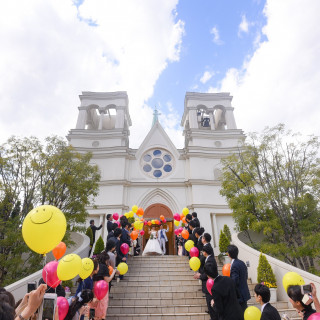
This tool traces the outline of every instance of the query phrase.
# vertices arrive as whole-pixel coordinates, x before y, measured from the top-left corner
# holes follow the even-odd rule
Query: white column
[[[213,114],[213,111],[210,111],[209,114],[210,122],[211,130],[215,130],[215,126]]]
[[[190,110],[189,108],[189,121],[190,129],[198,129],[199,125],[198,127],[197,114],[196,109],[192,109]]]
[[[235,109],[231,107],[228,108],[226,108],[225,118],[226,120],[227,129],[237,129],[237,128],[233,111]]]
[[[122,128],[120,129],[124,128],[124,109],[116,109],[116,117],[115,128]]]
[[[98,130],[102,130],[103,126],[104,112],[103,111],[99,111],[102,112],[100,114],[99,123]]]
[[[80,108],[79,106],[79,111],[76,127],[76,129],[85,129],[85,127],[87,119],[87,110],[85,109],[80,109]]]

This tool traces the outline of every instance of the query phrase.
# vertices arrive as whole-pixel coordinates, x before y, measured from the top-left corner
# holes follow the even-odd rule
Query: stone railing
[[[312,283],[316,284],[317,292],[320,293],[320,277],[316,276],[312,274],[297,268],[270,256],[266,255],[266,257],[272,268],[276,277],[278,287],[277,290],[277,296],[278,300],[289,300],[282,284],[282,279],[284,275],[288,272],[296,272],[302,276],[306,284]],[[257,283],[257,269],[259,260],[260,252],[252,248],[244,243],[239,239],[238,234],[232,234],[232,243],[237,246],[239,250],[239,254],[238,258],[246,263],[249,262],[248,273],[249,278],[251,278],[253,283]],[[318,297],[320,296],[318,293]]]
[[[27,291],[27,286],[28,282],[34,282],[34,281],[38,282],[42,276],[42,269],[28,276],[5,287],[6,290],[12,293],[16,301],[24,297]],[[67,249],[66,254],[73,253],[78,254],[81,258],[88,257],[90,241],[89,237],[83,234],[73,232],[71,234],[71,238],[76,244]],[[48,262],[54,259],[52,255],[48,254],[47,260]]]

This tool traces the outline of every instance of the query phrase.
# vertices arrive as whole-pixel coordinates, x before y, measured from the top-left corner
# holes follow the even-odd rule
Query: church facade
[[[81,101],[76,128],[71,130],[68,135],[69,143],[79,152],[92,152],[92,163],[98,165],[101,174],[100,191],[95,200],[95,208],[88,208],[89,219],[95,219],[95,225],[104,225],[100,232],[104,240],[107,234],[106,227],[106,214],[116,212],[122,214],[130,210],[133,205],[137,205],[145,210],[144,219],[159,218],[162,213],[167,218],[169,229],[168,253],[175,254],[173,215],[181,212],[184,207],[189,208],[190,212],[196,211],[201,224],[213,237],[213,247],[218,248],[220,231],[226,223],[232,230],[235,226],[225,199],[220,194],[220,175],[221,159],[237,150],[244,140],[244,133],[237,128],[231,103],[233,97],[228,93],[200,93],[186,92],[184,108],[181,124],[185,141],[183,150],[176,148],[155,116],[153,126],[138,149],[129,148],[129,129],[131,125],[127,92],[84,92],[79,96]]]

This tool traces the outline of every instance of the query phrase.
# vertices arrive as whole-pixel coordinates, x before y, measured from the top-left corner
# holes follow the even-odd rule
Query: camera
[[[28,282],[27,287],[27,292],[30,293],[31,291],[36,290],[37,286],[37,282],[35,281],[33,282]]]
[[[57,295],[53,293],[46,293],[44,296],[44,298],[42,304],[41,304],[39,313],[38,320],[54,320],[55,316],[55,311],[57,299]]]
[[[302,294],[309,294],[313,291],[312,290],[311,284],[306,284],[308,285],[303,285],[302,288]]]
[[[94,319],[95,317],[95,309],[91,308],[90,307],[89,315],[89,319]]]

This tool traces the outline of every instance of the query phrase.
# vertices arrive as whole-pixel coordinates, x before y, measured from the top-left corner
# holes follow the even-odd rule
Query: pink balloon
[[[180,233],[184,230],[183,229],[182,227],[179,227],[178,231],[179,229],[179,233]]]
[[[193,247],[191,248],[189,253],[191,257],[198,257],[199,255],[199,251],[197,247]]]
[[[144,221],[144,222],[145,227],[148,223],[148,221]]]
[[[144,230],[141,230],[140,232],[140,236],[141,234],[142,236],[145,234]]]
[[[118,213],[114,213],[113,216],[114,220],[118,220],[119,218],[119,214]]]
[[[166,219],[163,219],[163,223],[166,223],[167,222]]]
[[[67,299],[61,296],[60,296],[58,297],[57,298],[57,302],[58,310],[59,320],[64,320],[67,314],[69,309],[69,305]]]
[[[61,283],[61,279],[60,281],[57,275],[57,273],[58,261],[51,261],[45,265],[42,271],[42,277],[45,282],[48,286],[48,287],[55,288]]]
[[[174,220],[179,221],[180,221],[180,216],[177,212],[174,216]]]
[[[177,235],[178,237],[179,233],[179,229],[175,229],[174,231],[175,235]]]
[[[320,320],[320,313],[316,313],[312,314],[312,315],[308,317],[308,320]]]
[[[97,281],[94,286],[94,290],[93,290],[95,295],[98,300],[102,300],[106,295],[108,291],[108,283],[104,280],[99,280],[101,281]]]
[[[212,291],[211,291],[214,284],[214,280],[212,279],[208,279],[206,283],[206,287],[207,289],[210,294],[211,295],[212,295]]]
[[[129,245],[127,243],[123,243],[120,247],[121,252],[125,255],[126,254],[129,252]]]
[[[116,222],[119,228],[120,226],[120,221],[115,221],[115,224]]]

